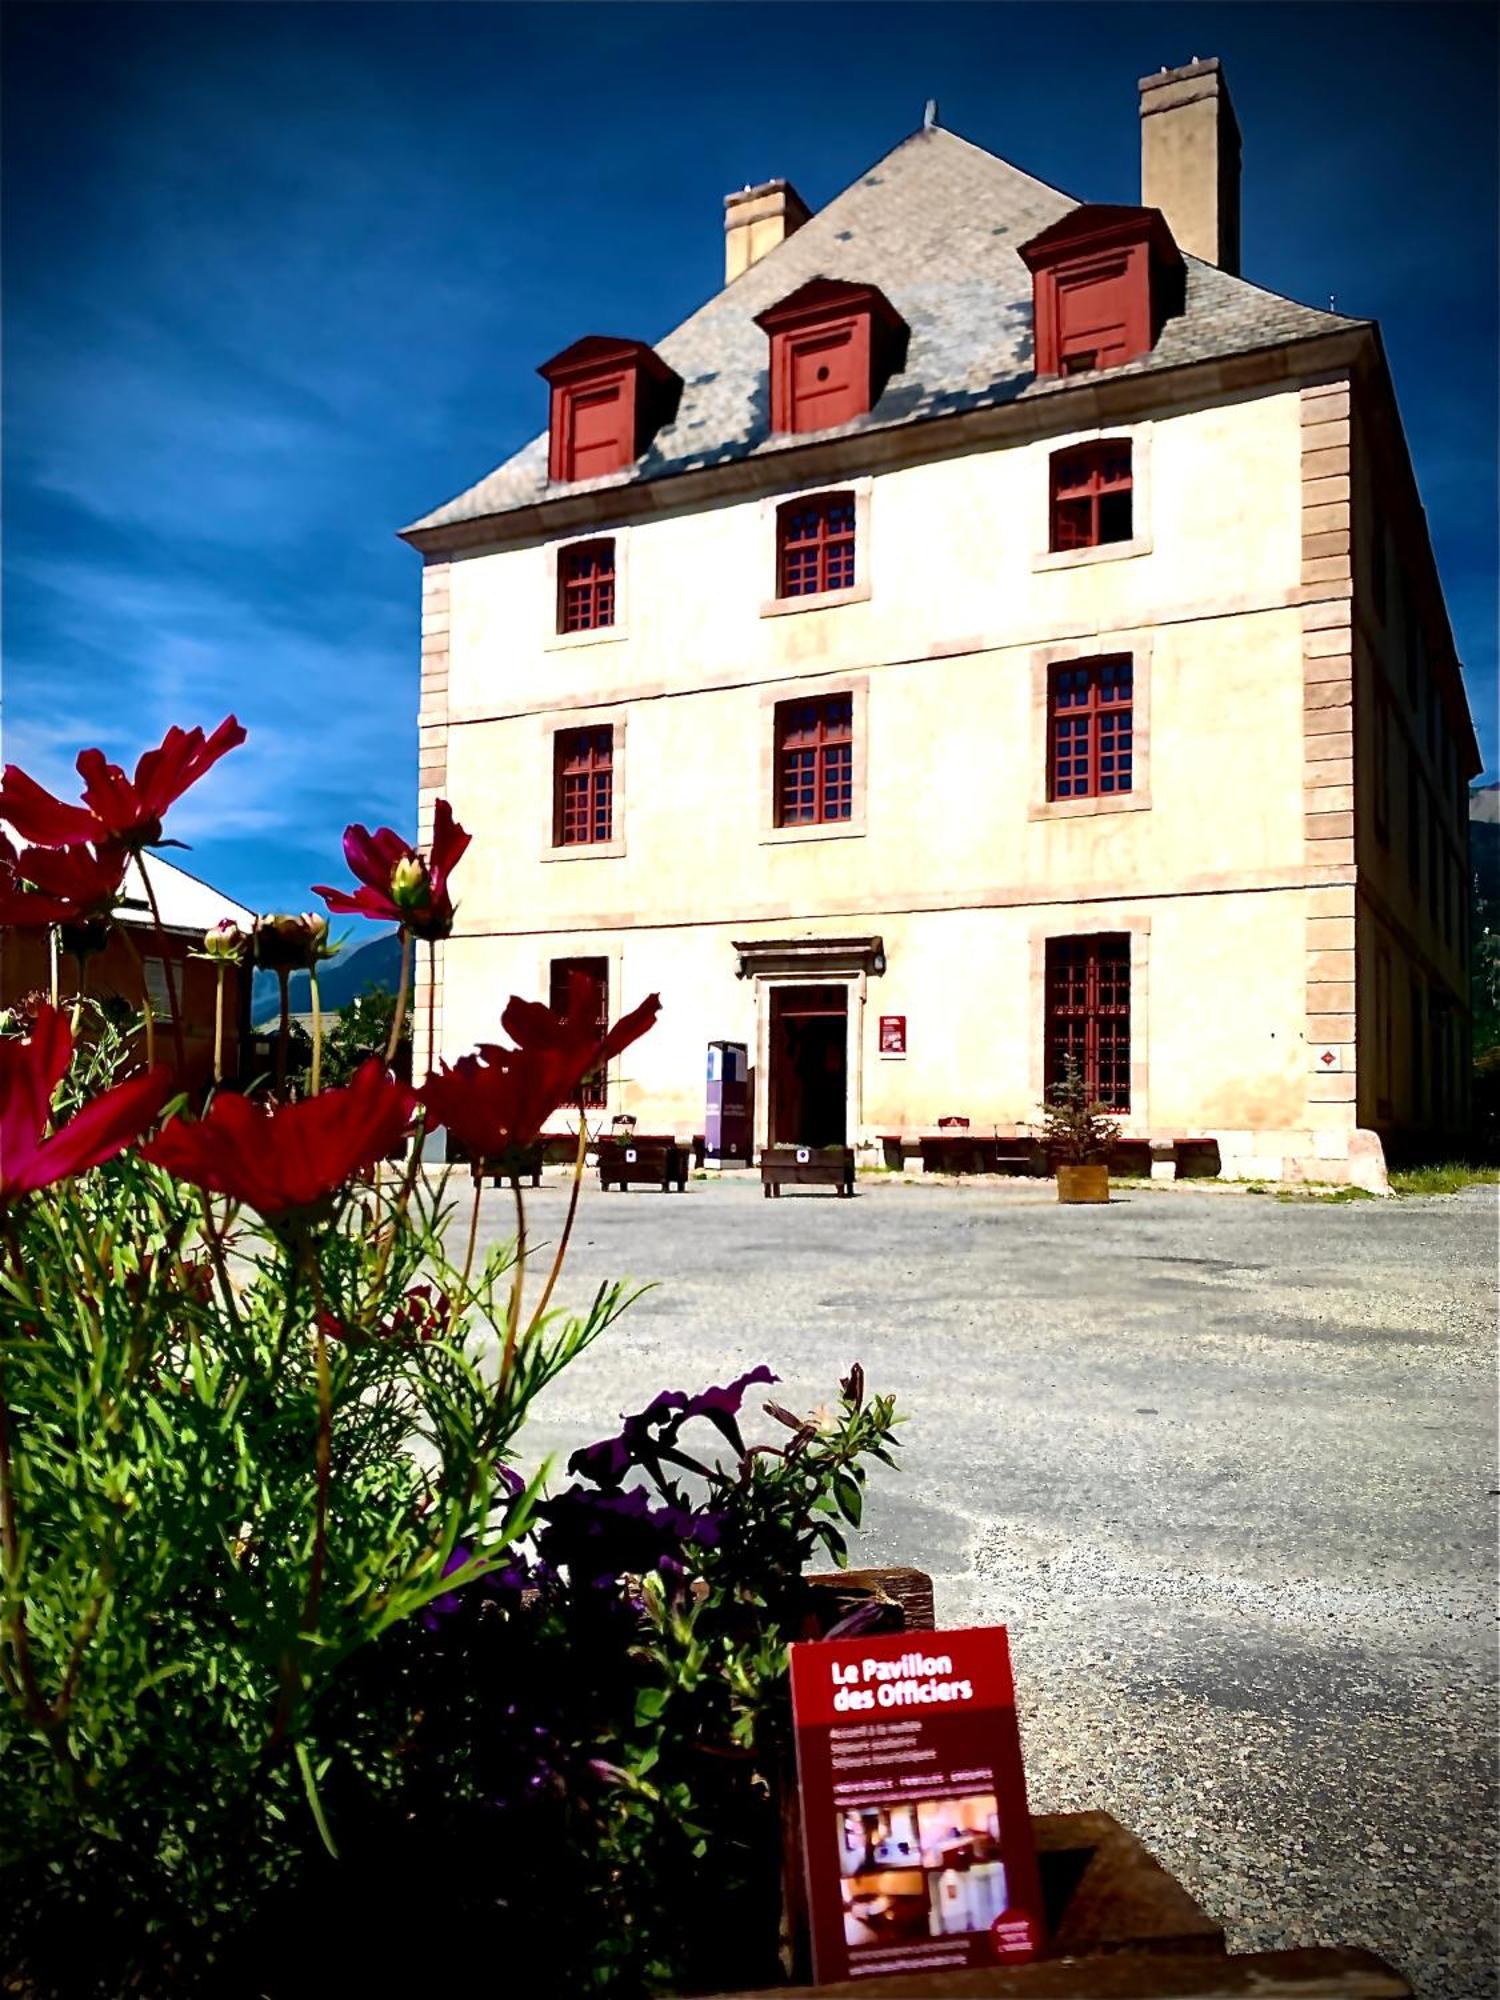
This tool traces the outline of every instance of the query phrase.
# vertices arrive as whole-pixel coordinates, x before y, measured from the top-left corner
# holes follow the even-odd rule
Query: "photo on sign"
[[[930,1901],[926,1880],[921,1870],[881,1871],[845,1879],[842,1884],[845,1940],[850,1947],[869,1946],[899,1940],[923,1939],[930,1935]]]
[[[993,1791],[846,1809],[838,1815],[837,1825],[845,1940],[852,1949],[915,1936],[935,1937],[988,1931],[1008,1906],[1007,1877],[1001,1861],[999,1805]]]

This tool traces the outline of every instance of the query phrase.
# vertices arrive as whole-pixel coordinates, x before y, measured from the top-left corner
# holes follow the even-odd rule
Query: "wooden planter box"
[[[818,1148],[783,1146],[769,1146],[762,1149],[760,1164],[764,1196],[778,1198],[783,1186],[833,1186],[841,1197],[853,1196],[856,1163],[852,1148],[844,1146]]]
[[[599,1139],[596,1150],[601,1187],[605,1192],[613,1185],[624,1191],[631,1183],[657,1185],[665,1193],[674,1185],[679,1192],[684,1192],[690,1165],[690,1153],[668,1135],[638,1135],[627,1139]]]
[[[1059,1164],[1056,1170],[1059,1203],[1067,1204],[1096,1204],[1109,1202],[1109,1167],[1102,1163],[1083,1164]]]
[[[503,1154],[485,1157],[481,1159],[469,1158],[468,1163],[473,1180],[478,1185],[488,1178],[497,1188],[504,1179],[517,1186],[522,1178],[528,1178],[533,1188],[540,1185],[544,1157],[543,1143],[539,1140],[528,1146],[512,1148]]]

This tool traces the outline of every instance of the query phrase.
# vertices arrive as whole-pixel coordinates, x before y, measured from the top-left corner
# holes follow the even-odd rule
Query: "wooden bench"
[[[519,1186],[521,1179],[529,1177],[532,1187],[540,1186],[544,1155],[544,1143],[539,1140],[527,1146],[512,1148],[501,1154],[476,1159],[450,1142],[449,1158],[468,1165],[476,1187],[488,1178],[496,1188],[506,1179],[514,1186]]]
[[[636,1135],[628,1139],[599,1139],[596,1154],[601,1187],[606,1192],[613,1184],[623,1191],[632,1183],[658,1185],[665,1194],[674,1186],[679,1193],[685,1191],[691,1154],[670,1135]]]
[[[764,1196],[779,1198],[783,1185],[835,1186],[840,1197],[853,1196],[855,1164],[853,1149],[847,1146],[815,1147],[769,1146],[762,1149],[760,1163]]]

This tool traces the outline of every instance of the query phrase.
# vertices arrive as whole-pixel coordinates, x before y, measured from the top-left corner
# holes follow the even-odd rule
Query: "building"
[[[1376,325],[1281,299],[1238,274],[1240,138],[1222,72],[1211,60],[1143,80],[1141,206],[1084,205],[938,126],[935,115],[816,215],[780,180],[727,198],[725,287],[660,343],[588,333],[541,367],[550,398],[548,431],[403,534],[424,555],[419,804],[424,835],[440,793],[476,835],[436,994],[448,1057],[493,1034],[506,994],[555,992],[571,966],[593,972],[610,1011],[659,988],[665,1012],[598,1093],[646,1130],[702,1130],[706,1043],[729,1037],[751,1051],[756,1142],[846,1140],[887,1157],[952,1116],[979,1132],[1024,1129],[1070,1053],[1133,1135],[1214,1137],[1227,1175],[1381,1179],[1380,1144],[1462,1122],[1466,1041],[1466,788],[1480,761],[1425,522]]]
[[[205,933],[223,920],[234,921],[249,935],[254,913],[152,851],[143,857],[162,917],[160,934],[134,863],[127,872],[116,918],[129,931],[129,943],[111,926],[105,947],[88,959],[86,991],[97,998],[117,998],[139,1012],[143,972],[157,1022],[157,1059],[177,1071],[176,1041],[171,1024],[173,1008],[180,1007],[187,1087],[199,1092],[212,1084],[217,982],[217,967],[200,957]],[[0,930],[0,1007],[52,991],[53,933],[49,930]],[[238,1076],[241,1041],[248,1031],[250,972],[231,965],[224,976],[224,1075]],[[64,952],[57,965],[58,991],[65,1002],[79,989],[77,961]]]

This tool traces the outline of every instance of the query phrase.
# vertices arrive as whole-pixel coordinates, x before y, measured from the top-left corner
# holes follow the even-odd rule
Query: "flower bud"
[[[402,857],[392,869],[390,890],[392,902],[404,914],[418,914],[425,910],[432,896],[427,865],[421,855],[412,852]]]
[[[328,926],[325,918],[315,914],[273,913],[258,918],[254,941],[254,958],[257,966],[277,971],[308,970],[329,954],[327,947]]]
[[[237,964],[243,956],[246,940],[237,923],[230,919],[223,919],[204,934],[203,945],[204,955],[211,959]]]

